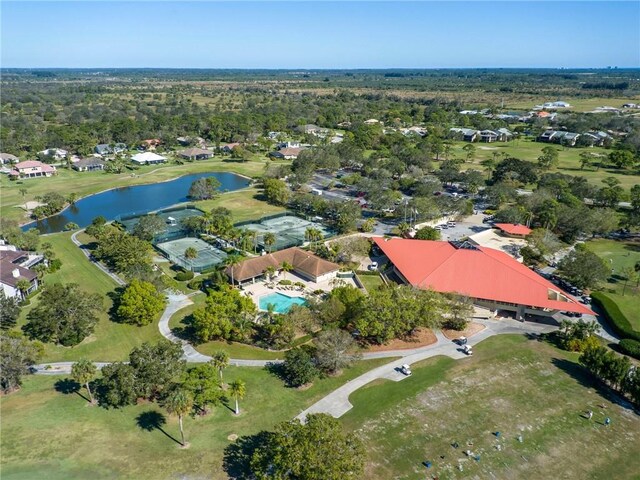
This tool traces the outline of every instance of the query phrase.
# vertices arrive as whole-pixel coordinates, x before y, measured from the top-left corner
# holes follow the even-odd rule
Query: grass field
[[[613,273],[604,288],[611,290],[613,292],[608,294],[618,305],[621,310],[630,321],[635,330],[640,331],[640,290],[636,287],[637,281],[629,281],[623,296],[624,285],[625,281],[622,274],[623,269],[630,267],[633,268],[636,262],[640,262],[640,244],[631,242],[626,242],[604,239],[590,240],[586,245],[588,248],[606,261],[610,263],[613,269]]]
[[[254,187],[249,188],[223,194],[212,200],[208,200],[196,202],[196,206],[205,211],[209,211],[213,208],[218,207],[225,207],[231,211],[233,222],[239,222],[258,219],[264,216],[284,211],[284,208],[269,204],[262,200],[259,189]]]
[[[568,111],[581,112],[589,112],[598,107],[607,106],[621,108],[624,103],[637,103],[637,97],[593,97],[591,98],[560,98],[560,100],[566,101],[571,104],[571,108],[558,110],[558,112]],[[542,97],[538,99],[532,99],[531,102],[523,101],[505,102],[505,108],[510,109],[532,109],[535,105],[542,104],[549,101],[554,101],[557,99],[546,99]],[[635,102],[632,98],[636,98]]]
[[[574,176],[583,176],[592,184],[599,187],[603,186],[601,180],[606,177],[612,176],[618,179],[625,190],[629,190],[632,186],[640,181],[640,175],[638,171],[609,168],[601,168],[597,170],[593,167],[580,169],[580,153],[584,151],[607,155],[609,150],[602,148],[564,148],[558,145],[552,145],[559,151],[559,166],[555,171]],[[480,163],[484,160],[493,158],[494,153],[505,153],[513,157],[537,163],[537,159],[541,154],[541,149],[550,144],[536,142],[530,139],[521,139],[510,142],[482,143],[475,143],[476,149],[475,156],[472,162],[466,162],[463,168],[484,171],[484,167]],[[455,142],[449,158],[466,158],[466,153],[462,148],[469,142]],[[503,158],[499,156],[498,161]]]
[[[30,480],[35,478],[60,479],[173,479],[177,478],[202,479],[227,479],[221,467],[223,453],[230,435],[245,435],[272,428],[274,424],[290,419],[320,398],[349,380],[391,360],[379,359],[360,362],[340,376],[319,380],[306,390],[285,388],[281,380],[261,368],[231,367],[225,370],[225,383],[241,377],[246,383],[247,393],[245,399],[240,401],[241,415],[236,418],[226,406],[218,407],[208,416],[195,419],[185,418],[185,433],[191,448],[182,451],[170,437],[179,438],[177,419],[169,416],[155,404],[144,404],[113,410],[87,406],[87,402],[75,394],[65,394],[54,391],[54,383],[62,377],[33,376],[26,379],[22,391],[0,398],[2,412],[1,463],[3,480]],[[137,416],[150,411],[161,412],[166,421],[163,431],[152,428],[146,430],[138,426]]]
[[[44,279],[46,283],[78,283],[81,289],[89,293],[96,293],[102,296],[104,300],[104,307],[99,315],[99,321],[93,334],[75,347],[64,347],[47,344],[43,362],[70,361],[85,358],[96,361],[105,361],[124,360],[131,349],[145,341],[156,341],[162,338],[155,323],[144,327],[137,327],[113,322],[109,319],[108,312],[112,305],[112,301],[107,295],[115,290],[116,285],[113,280],[89,262],[82,252],[70,239],[71,233],[61,233],[45,236],[42,240],[52,244],[54,252],[62,262],[62,266],[60,270],[54,273],[46,275]],[[25,322],[26,313],[38,303],[38,295],[31,300],[31,305],[23,309],[21,316],[21,324]]]
[[[434,358],[412,367],[413,375],[399,384],[387,381],[371,384],[350,397],[355,408],[343,417],[343,425],[358,432],[365,442],[367,455],[365,479],[411,479],[438,478],[442,480],[467,478],[530,479],[636,479],[640,468],[640,417],[630,409],[616,404],[606,397],[576,363],[576,355],[557,350],[548,344],[513,335],[494,337],[478,345],[472,358],[457,362],[444,357]],[[596,413],[590,422],[580,415],[589,408]],[[479,463],[465,454],[466,449],[481,457]],[[613,419],[610,428],[602,425],[605,415]],[[421,463],[428,460],[434,465],[428,470]],[[517,435],[522,435],[523,443],[518,442]],[[502,433],[499,439],[493,433],[498,431]],[[457,450],[452,445],[455,441],[460,445]]]
[[[369,292],[378,288],[385,284],[380,276],[381,275],[358,275],[358,277],[364,285],[365,289]]]
[[[61,192],[64,196],[75,192],[79,198],[111,188],[159,182],[169,180],[186,174],[206,172],[232,172],[251,177],[258,177],[262,175],[266,165],[273,163],[267,160],[244,162],[231,161],[227,158],[214,157],[213,159],[178,165],[169,163],[165,165],[145,166],[135,171],[135,177],[130,171],[120,174],[113,174],[101,172],[77,172],[63,168],[58,168],[58,173],[55,177],[11,181],[5,176],[0,177],[1,202],[0,213],[3,217],[25,222],[29,220],[22,209],[17,206],[35,199],[35,197],[51,191]],[[24,198],[20,192],[23,188],[28,190]]]

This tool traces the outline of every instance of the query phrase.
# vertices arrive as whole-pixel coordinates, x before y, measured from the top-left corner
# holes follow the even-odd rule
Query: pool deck
[[[352,286],[358,288],[352,278],[331,280],[323,282],[313,282],[305,279],[297,275],[293,272],[289,272],[285,274],[282,273],[270,282],[262,280],[257,280],[256,283],[243,285],[242,290],[244,294],[252,299],[258,308],[260,308],[259,301],[260,297],[274,293],[280,293],[292,297],[304,297],[316,290],[322,290],[328,293],[337,286]],[[304,289],[292,285],[288,286],[278,285],[277,282],[284,279],[294,282],[300,282],[306,285]],[[336,281],[341,282],[336,285]]]

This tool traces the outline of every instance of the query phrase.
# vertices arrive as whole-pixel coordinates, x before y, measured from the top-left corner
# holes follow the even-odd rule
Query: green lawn
[[[246,398],[240,401],[241,415],[236,417],[224,406],[219,407],[206,417],[185,419],[185,432],[191,448],[182,451],[167,435],[179,438],[177,419],[169,416],[156,405],[147,403],[115,410],[91,407],[77,395],[59,393],[54,390],[54,385],[61,377],[32,376],[27,378],[21,391],[0,398],[2,412],[1,463],[3,480],[46,478],[50,480],[127,478],[132,479],[191,478],[227,479],[222,469],[222,456],[230,435],[245,435],[272,428],[275,424],[292,418],[323,396],[353,378],[390,360],[379,359],[360,362],[340,376],[319,380],[306,390],[285,388],[281,380],[261,368],[231,367],[225,370],[225,383],[241,377],[247,384]],[[137,426],[136,417],[147,411],[161,411],[166,418],[165,434],[156,429],[145,430]]]
[[[260,177],[269,163],[285,164],[290,162],[273,162],[263,159],[247,162],[236,162],[227,158],[216,157],[212,159],[178,165],[171,163],[164,165],[144,166],[134,172],[126,170],[123,174],[113,174],[102,172],[77,172],[60,167],[56,176],[48,178],[30,179],[15,181],[11,181],[5,176],[0,177],[1,202],[0,213],[3,217],[25,222],[30,220],[22,209],[17,206],[49,191],[56,191],[66,195],[74,193],[81,197],[112,188],[164,181],[188,174],[206,172],[232,172],[251,177]],[[24,198],[20,192],[23,188],[28,190]]]
[[[612,176],[618,179],[623,187],[628,190],[639,181],[639,171],[623,170],[612,168],[601,168],[597,171],[595,167],[580,169],[580,153],[584,151],[607,155],[609,150],[597,147],[593,148],[564,148],[558,145],[552,145],[559,150],[559,164],[557,169],[552,171],[557,171],[564,174],[575,176],[583,176],[592,184],[599,187],[603,185],[601,181],[604,177]],[[480,163],[484,160],[493,158],[493,153],[505,153],[510,156],[529,161],[536,162],[541,153],[541,149],[550,144],[536,142],[531,139],[521,139],[510,142],[482,143],[475,143],[476,149],[473,161],[464,163],[463,169],[473,169],[484,171],[484,167]],[[455,142],[449,158],[466,158],[466,153],[462,148],[469,142]],[[503,157],[499,156],[498,161]]]
[[[609,263],[613,269],[613,273],[604,287],[612,292],[607,294],[616,302],[621,310],[630,321],[635,330],[640,331],[640,291],[637,287],[637,281],[628,281],[626,289],[624,287],[625,281],[622,273],[624,269],[629,267],[633,268],[636,262],[640,261],[640,245],[636,243],[602,239],[590,240],[586,245],[588,248]]]
[[[562,109],[557,111],[561,112],[566,111],[585,112],[589,112],[598,107],[609,106],[617,108],[621,108],[624,103],[637,103],[638,97],[592,97],[590,98],[569,98],[563,99],[572,106],[568,109]],[[512,109],[532,109],[535,105],[542,104],[548,101],[554,101],[550,99],[541,98],[534,98],[529,102],[518,101],[514,102],[508,101],[505,104],[505,108]]]
[[[358,275],[358,277],[363,284],[365,288],[369,292],[377,289],[381,286],[385,284],[380,276],[381,275]]]
[[[457,362],[443,357],[430,359],[412,367],[413,376],[399,383],[384,381],[374,383],[356,392],[351,398],[354,408],[342,418],[346,427],[359,433],[366,445],[366,479],[420,479],[437,477],[441,479],[490,478],[636,479],[640,468],[640,417],[628,408],[611,403],[577,364],[576,355],[558,350],[548,344],[530,340],[518,335],[501,336],[486,340],[475,347],[474,357]],[[463,453],[468,449],[482,457],[478,463]],[[581,417],[581,413],[590,409],[596,413],[591,421]],[[601,425],[606,415],[612,418],[611,428]],[[421,463],[430,460],[434,465],[428,470]],[[522,433],[523,444],[515,438]],[[450,445],[458,441],[458,450]],[[493,434],[501,431],[500,440]]]
[[[99,315],[99,320],[94,333],[80,344],[74,347],[64,347],[47,344],[43,362],[50,362],[76,360],[82,358],[86,358],[96,361],[105,361],[124,360],[131,349],[145,341],[156,341],[162,338],[155,323],[144,327],[139,327],[121,324],[113,322],[109,319],[108,312],[112,305],[112,301],[107,295],[115,290],[116,285],[113,280],[89,262],[80,249],[74,245],[70,239],[71,233],[61,233],[44,236],[42,240],[52,244],[54,252],[62,262],[62,268],[57,272],[46,275],[44,279],[46,283],[77,283],[86,293],[98,293],[104,298],[104,307]],[[26,314],[38,301],[38,295],[31,300],[31,305],[23,309],[20,323],[24,323]]]
[[[255,220],[264,216],[284,211],[284,208],[268,204],[262,199],[258,189],[254,187],[249,188],[223,194],[212,200],[207,200],[196,203],[197,207],[205,211],[208,211],[216,207],[224,207],[230,210],[234,222],[241,222],[249,220]]]

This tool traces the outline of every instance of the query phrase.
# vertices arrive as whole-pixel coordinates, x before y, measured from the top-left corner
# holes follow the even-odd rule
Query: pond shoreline
[[[64,232],[63,225],[53,226],[46,221],[61,217],[64,222],[65,213],[82,202],[92,201],[92,197],[96,197],[120,190],[124,192],[129,189],[139,189],[152,188],[173,182],[178,182],[186,177],[192,176],[198,178],[216,177],[222,182],[220,194],[243,190],[252,186],[253,178],[234,172],[222,171],[206,171],[208,172],[187,173],[163,180],[146,182],[133,185],[123,185],[107,188],[100,191],[86,195],[75,200],[73,204],[69,204],[63,209],[51,215],[36,220],[32,219],[19,225],[24,232],[28,225],[41,231],[41,235]],[[182,195],[174,201],[163,205],[159,201],[147,203],[150,207],[140,209],[140,214],[157,211],[176,206],[191,203],[189,199]],[[81,229],[87,226],[86,212],[78,210],[66,216],[69,223],[77,223]],[[94,206],[95,216],[104,215],[108,221],[114,220],[120,215],[132,213],[123,209],[123,211],[114,210],[110,212],[108,207],[102,210]],[[165,199],[167,196],[156,196],[157,199]],[[80,218],[68,218],[78,215],[79,211]],[[99,199],[92,203],[100,203]],[[108,199],[105,205],[110,205]],[[245,185],[236,185],[241,182]],[[88,208],[81,205],[80,208]],[[53,229],[58,231],[50,231]]]
[[[235,171],[212,171],[210,172],[205,172],[187,173],[167,179],[154,182],[153,181],[132,185],[125,185],[112,187],[79,197],[74,202],[74,204],[69,204],[59,211],[49,216],[38,219],[31,219],[18,225],[21,228],[33,222],[43,221],[55,216],[63,213],[79,201],[114,190],[122,188],[129,188],[139,186],[160,184],[177,180],[183,177],[196,174],[217,173],[229,173],[243,178],[253,183],[255,179],[246,175],[234,172]],[[142,177],[164,169],[157,169],[137,176]],[[189,202],[180,202],[173,205],[178,205]],[[229,192],[221,192],[221,194],[227,193]],[[248,188],[252,185],[250,185],[244,188]],[[58,234],[62,232],[54,232]]]

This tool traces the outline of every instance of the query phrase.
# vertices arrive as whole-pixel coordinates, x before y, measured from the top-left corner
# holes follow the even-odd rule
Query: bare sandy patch
[[[437,342],[437,338],[431,329],[423,328],[419,328],[413,336],[407,339],[395,339],[384,345],[379,345],[371,346],[365,350],[368,352],[377,352],[395,350],[402,350],[419,348],[433,344]]]
[[[447,339],[452,340],[464,336],[468,338],[478,333],[486,328],[484,325],[478,323],[470,322],[467,326],[463,331],[444,329],[442,331],[444,335]]]

